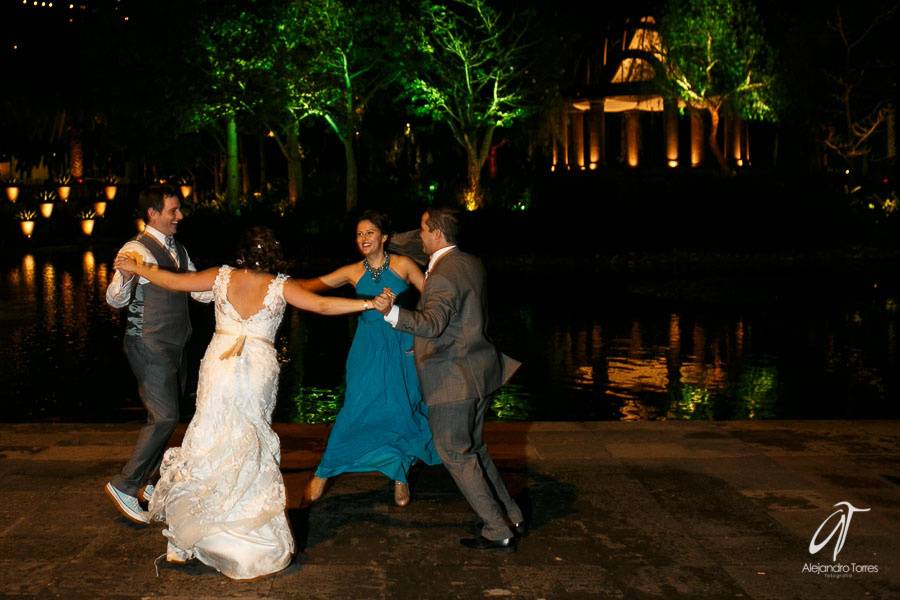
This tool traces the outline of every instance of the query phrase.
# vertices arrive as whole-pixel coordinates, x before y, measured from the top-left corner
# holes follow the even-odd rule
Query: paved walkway
[[[393,506],[390,488],[383,477],[365,474],[342,476],[313,509],[296,509],[300,493],[322,449],[327,430],[320,426],[279,425],[291,523],[301,552],[284,572],[253,582],[234,582],[198,562],[179,567],[161,561],[157,577],[153,560],[166,548],[159,524],[139,528],[119,517],[101,490],[128,455],[137,430],[136,425],[62,424],[0,425],[0,598],[131,598],[678,598],[827,599],[900,598],[900,422],[694,422],[517,423],[488,425],[490,449],[514,493],[531,512],[532,531],[515,554],[471,551],[457,544],[475,519],[441,466],[415,470],[412,504],[402,509]],[[837,535],[814,557],[807,550],[814,532],[841,500],[870,511],[855,513],[837,561],[832,559]],[[802,571],[810,563],[814,569],[845,565],[852,577],[834,578]],[[823,532],[832,530],[839,520],[835,516]]]

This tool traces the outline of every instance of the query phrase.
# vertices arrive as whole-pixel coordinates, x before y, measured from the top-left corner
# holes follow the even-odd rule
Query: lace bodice
[[[283,296],[283,286],[288,276],[283,274],[276,275],[270,283],[261,309],[246,319],[242,318],[228,300],[227,293],[231,275],[234,269],[224,264],[220,269],[213,286],[217,331],[223,331],[238,335],[254,336],[272,341],[282,320],[286,303]]]

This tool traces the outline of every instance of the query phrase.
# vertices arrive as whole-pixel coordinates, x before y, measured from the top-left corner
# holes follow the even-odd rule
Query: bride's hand
[[[115,257],[114,267],[125,274],[137,272],[143,264],[143,258],[139,253],[125,251],[127,252],[121,252]]]

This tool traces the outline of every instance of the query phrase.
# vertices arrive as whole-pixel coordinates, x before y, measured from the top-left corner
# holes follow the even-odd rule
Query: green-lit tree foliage
[[[303,98],[311,94],[314,87],[311,80],[311,54],[302,35],[302,24],[307,7],[304,2],[295,0],[277,0],[264,3],[261,14],[265,21],[264,38],[262,45],[256,48],[257,56],[266,58],[260,63],[261,69],[251,71],[252,76],[247,80],[245,90],[255,101],[250,111],[254,121],[263,128],[275,140],[287,163],[288,199],[291,205],[296,205],[302,194],[302,159],[303,153],[299,135],[299,128],[302,120],[310,116],[307,112],[293,110],[299,97]]]
[[[709,147],[722,169],[728,171],[728,166],[717,140],[718,126],[722,109],[727,107],[748,119],[765,120],[774,119],[775,83],[772,66],[772,51],[762,35],[762,26],[753,5],[745,0],[668,0],[660,19],[660,36],[664,47],[660,49],[671,94],[710,115]]]
[[[525,99],[528,87],[522,63],[526,43],[524,36],[527,29],[521,24],[505,18],[484,0],[459,0],[448,2],[426,2],[421,6],[424,14],[418,35],[418,47],[421,63],[407,71],[405,87],[414,112],[448,126],[456,142],[464,149],[467,159],[467,184],[463,200],[468,209],[474,210],[484,205],[480,183],[481,172],[491,148],[495,129],[509,126],[525,115]]]
[[[354,143],[360,132],[367,105],[373,96],[389,84],[395,75],[395,71],[386,67],[394,63],[402,48],[401,22],[393,2],[386,1],[355,2],[351,0],[297,0],[299,19],[288,27],[296,27],[294,33],[300,45],[305,48],[307,61],[287,80],[290,111],[298,121],[310,117],[321,118],[342,143],[346,162],[346,209],[356,207],[358,194],[358,173]]]
[[[208,76],[208,86],[204,99],[193,115],[193,123],[197,126],[209,126],[224,127],[226,164],[226,203],[233,212],[239,211],[239,185],[237,115],[248,111],[251,104],[245,92],[245,83],[249,71],[259,68],[259,59],[254,56],[259,21],[252,13],[228,3],[219,7],[219,13],[200,30],[199,41],[202,54],[198,62],[200,67]]]
[[[284,77],[299,77],[297,66],[301,61],[297,59],[298,43],[293,27],[298,18],[298,7],[292,1],[253,1],[214,3],[215,15],[200,31],[201,58],[198,63],[210,81],[204,99],[194,115],[196,125],[225,124],[227,203],[236,212],[239,206],[238,119],[258,124],[277,123],[279,131],[296,132],[296,125],[289,117]],[[291,159],[300,155],[281,144],[289,163],[289,174],[294,173],[290,164]],[[296,141],[296,136],[287,135],[289,139]]]

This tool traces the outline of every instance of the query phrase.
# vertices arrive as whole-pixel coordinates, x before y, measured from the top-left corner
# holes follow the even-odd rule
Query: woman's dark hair
[[[237,262],[238,267],[274,273],[284,272],[287,268],[288,264],[283,255],[280,244],[270,227],[256,226],[248,230],[245,234],[240,247]]]
[[[390,219],[386,214],[374,209],[367,209],[358,216],[357,220],[357,224],[365,220],[372,222],[381,232],[384,235],[389,235],[392,233],[391,228],[391,223]]]

